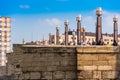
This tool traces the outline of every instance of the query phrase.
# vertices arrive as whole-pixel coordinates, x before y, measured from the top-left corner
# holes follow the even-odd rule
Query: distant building
[[[11,40],[10,39],[10,35],[11,31],[10,28],[11,30],[10,22],[10,18],[8,17],[0,17],[0,66],[5,66],[6,64],[6,53],[10,52],[10,42]]]
[[[76,45],[77,45],[77,33],[78,32],[74,31],[69,30],[68,32],[68,36],[69,40],[68,38],[69,41],[67,42],[72,45],[73,45],[73,43]],[[96,37],[95,39],[96,34],[92,32],[85,32],[85,43],[87,44],[88,43],[92,44],[93,41],[96,41]],[[113,34],[109,34],[105,33],[106,34],[102,34],[104,43],[106,44],[108,42],[111,44],[113,44],[113,40],[114,42],[113,38]],[[62,34],[60,35],[59,36],[59,42],[62,46],[62,43],[64,46],[65,40],[65,36],[66,35]],[[56,35],[52,35],[52,44],[56,44]],[[83,37],[84,39],[83,34],[83,28],[81,28],[81,42],[84,42],[84,40]],[[120,35],[118,35],[118,43],[120,46]],[[72,43],[72,44],[71,44],[71,43]]]

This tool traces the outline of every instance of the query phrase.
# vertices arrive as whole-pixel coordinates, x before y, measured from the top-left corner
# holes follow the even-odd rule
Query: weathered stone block
[[[28,58],[24,57],[23,56],[23,61],[26,62],[32,62],[33,60],[34,59],[30,56],[26,57]]]
[[[24,75],[24,79],[30,79],[30,74],[29,73],[25,73]]]
[[[113,66],[117,64],[118,60],[109,60],[108,63],[110,64],[107,64]]]
[[[30,72],[30,79],[40,79],[41,77],[40,73],[38,72]]]
[[[91,47],[85,47],[83,48],[83,52],[86,53],[86,52],[89,53],[96,53],[97,52],[96,47],[89,46]]]
[[[71,66],[76,66],[77,63],[76,62],[78,61],[74,60],[69,60],[69,61],[68,65]]]
[[[32,63],[30,62],[25,62],[27,63],[23,63],[22,62],[21,67],[31,67],[32,65]]]
[[[57,71],[72,71],[76,70],[77,67],[73,66],[58,66],[57,69]]]
[[[51,66],[47,64],[51,64],[47,61],[38,61],[35,63],[39,64],[37,65],[41,67],[42,66]]]
[[[29,71],[38,71],[36,72],[43,71],[47,71],[47,67],[46,66],[42,66],[40,67],[25,67],[21,70],[24,72]]]
[[[76,75],[77,73],[73,71],[68,71],[65,73],[66,75],[67,80],[71,80],[76,79]]]
[[[77,66],[77,70],[84,70],[84,66]]]
[[[107,78],[110,79],[114,79],[118,77],[118,72],[116,71],[102,71],[102,77],[103,79]]]
[[[116,54],[100,54],[99,56],[99,60],[104,60],[102,61],[107,60],[116,60],[117,56],[116,58]]]
[[[47,66],[47,71],[57,71],[57,66]]]
[[[44,62],[46,65],[47,66],[60,66],[61,64],[61,62],[59,61],[48,61]]]
[[[82,79],[92,79],[93,77],[93,72],[91,71],[81,71],[77,74],[78,78],[79,79],[81,80]]]
[[[61,61],[61,65],[63,66],[67,66],[69,63],[69,61],[65,60],[67,61]]]
[[[44,79],[50,80],[48,79],[52,80],[53,78],[53,72],[44,72],[46,71],[42,72],[41,79],[45,80]]]
[[[108,61],[93,61],[93,65],[97,65],[98,66],[103,65],[104,66],[109,64]]]
[[[114,52],[114,48],[112,47],[99,46],[98,45],[97,50],[98,54],[100,52],[104,53],[105,51],[105,53],[109,52],[113,53],[111,52]]]
[[[77,60],[98,60],[98,55],[92,54],[77,54]]]
[[[97,66],[83,66],[84,70],[97,70]]]
[[[108,65],[104,66],[98,66],[98,70],[112,70],[112,66],[106,66]]]
[[[92,65],[92,61],[77,61],[77,65],[80,66],[78,65],[83,65],[87,66],[88,65]]]
[[[65,72],[63,71],[56,71],[55,73],[54,71],[53,79],[57,80],[58,79],[65,79]]]
[[[101,71],[93,71],[93,78],[101,79]]]
[[[120,65],[116,65],[112,66],[113,68],[113,70],[117,70],[120,71]]]

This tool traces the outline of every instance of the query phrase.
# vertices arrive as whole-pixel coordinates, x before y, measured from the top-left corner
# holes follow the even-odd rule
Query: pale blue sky
[[[120,1],[118,0],[0,0],[0,16],[7,16],[11,17],[11,36],[12,43],[21,43],[21,42],[24,37],[26,41],[37,40],[39,40],[43,38],[43,34],[47,40],[49,32],[55,33],[55,29],[56,25],[60,25],[60,33],[63,33],[64,31],[64,22],[67,18],[69,22],[69,27],[72,29],[76,29],[76,16],[79,14],[83,15],[82,16],[82,26],[86,26],[87,31],[95,32],[95,28],[96,16],[95,11],[97,7],[102,7],[103,11],[103,18],[102,22],[103,28],[103,32],[106,33],[106,32],[111,33],[113,32],[113,24],[112,19],[114,15],[118,15],[118,18],[120,18],[120,4],[119,6]],[[120,30],[119,28],[119,32],[120,34]]]

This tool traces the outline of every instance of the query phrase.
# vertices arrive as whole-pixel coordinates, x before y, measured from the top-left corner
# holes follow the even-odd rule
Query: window
[[[16,68],[20,68],[20,65],[18,64],[17,63]]]
[[[109,39],[104,39],[104,41],[109,41]]]
[[[6,41],[4,44],[5,45],[7,45]]]
[[[4,31],[4,33],[7,33],[7,31]]]
[[[7,42],[7,40],[4,40],[4,42]]]
[[[5,31],[7,31],[6,27],[4,30]]]
[[[7,50],[4,50],[4,53],[7,53]]]
[[[6,28],[7,28],[7,26],[3,27]]]
[[[6,23],[3,23],[3,26],[6,26]]]
[[[4,38],[7,38],[7,35],[4,35]]]
[[[90,42],[90,37],[89,40]]]
[[[1,28],[2,28],[1,24],[0,27]]]
[[[8,45],[4,45],[5,49],[7,46]]]

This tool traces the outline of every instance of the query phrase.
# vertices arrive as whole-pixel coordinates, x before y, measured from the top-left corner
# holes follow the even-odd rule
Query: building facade
[[[83,36],[83,30],[84,28],[81,28],[81,41],[83,43],[84,42],[85,44],[91,44],[91,46],[93,41],[96,41],[96,37],[95,36],[97,35],[94,33],[93,32],[85,32],[85,37]],[[69,45],[77,45],[77,32],[76,31],[68,31],[68,39],[69,41],[68,42]],[[107,34],[106,32],[105,34],[102,34],[104,43],[107,44],[107,42],[109,42],[109,44],[111,44],[112,45],[114,41],[114,39],[113,39],[114,37],[113,37],[113,34]],[[63,44],[64,45],[65,42],[65,35],[64,34],[59,35],[59,45]],[[52,44],[56,44],[56,36],[55,35],[52,35]],[[118,35],[118,43],[120,45],[120,35]],[[85,39],[84,39],[85,38]]]
[[[6,60],[7,62],[6,57],[6,53],[10,52],[10,32],[11,34],[10,26],[11,28],[10,23],[10,18],[8,17],[0,17],[0,66],[5,66],[6,64]]]

